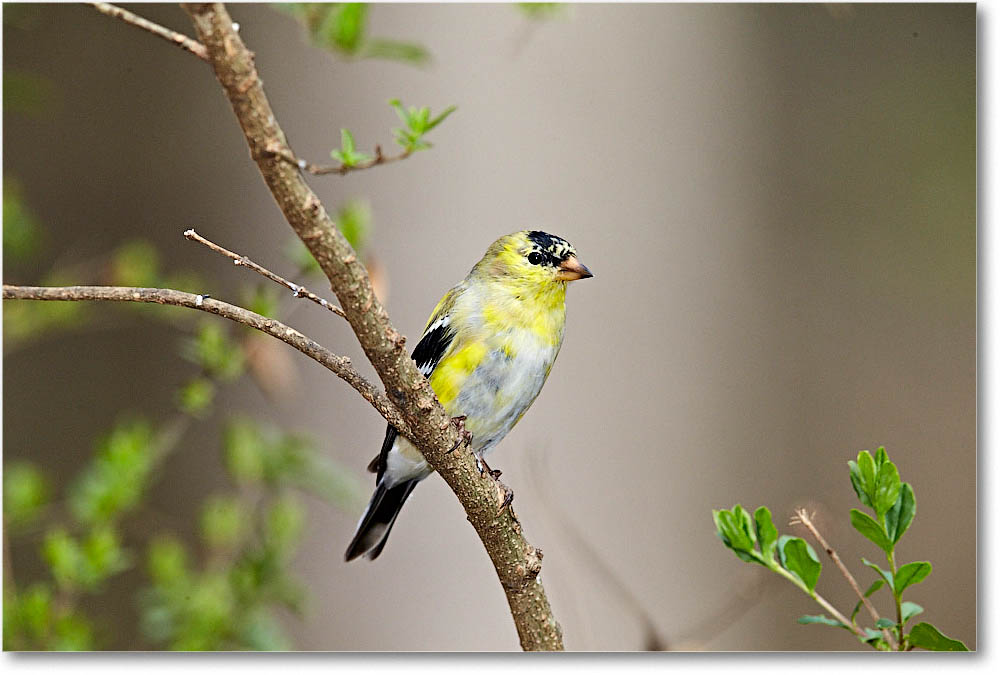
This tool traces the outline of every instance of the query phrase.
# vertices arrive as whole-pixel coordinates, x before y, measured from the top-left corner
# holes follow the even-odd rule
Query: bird
[[[566,286],[571,281],[593,277],[589,269],[578,260],[575,248],[561,237],[537,230],[525,230],[499,237],[462,281],[450,289],[435,307],[411,356],[448,414],[459,424],[465,441],[473,453],[482,474],[485,466],[484,458],[518,422],[537,397],[560,350],[564,338]],[[372,561],[381,554],[400,510],[416,485],[434,471],[417,448],[389,424],[379,453],[367,467],[376,477],[376,487],[344,555],[347,562],[363,555]],[[507,494],[505,507],[514,494]],[[496,479],[499,471],[489,471]]]

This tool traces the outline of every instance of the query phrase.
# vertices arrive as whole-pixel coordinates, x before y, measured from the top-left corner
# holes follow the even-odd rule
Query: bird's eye
[[[530,264],[537,265],[541,265],[545,258],[544,255],[536,251],[532,251],[528,256],[528,260]]]

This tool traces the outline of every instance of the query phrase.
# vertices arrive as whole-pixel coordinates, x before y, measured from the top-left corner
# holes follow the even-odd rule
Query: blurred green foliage
[[[42,473],[31,463],[24,461],[14,461],[4,466],[3,477],[3,502],[4,524],[9,532],[32,524],[39,518],[48,500],[51,489]]]
[[[16,113],[32,117],[39,117],[57,105],[59,101],[54,83],[50,79],[39,74],[5,69],[3,75],[3,107],[5,114]],[[5,16],[10,7],[5,6],[4,11]]]
[[[24,200],[20,183],[13,177],[5,175],[3,181],[3,242],[4,262],[6,266],[33,259],[42,249],[44,233],[37,218],[30,210]]]
[[[70,512],[80,524],[91,526],[105,525],[118,519],[136,507],[148,486],[153,468],[160,452],[152,428],[148,422],[141,420],[119,423],[99,445],[96,454],[70,485],[68,499]]]
[[[366,34],[369,6],[364,3],[287,3],[276,6],[280,9],[293,15],[306,26],[311,43],[345,58],[376,58],[397,61],[418,66],[427,64],[431,57],[429,51],[417,43],[370,37]]]
[[[116,641],[123,632],[93,612],[105,594],[141,583],[133,605],[142,648],[185,650],[281,650],[295,647],[277,618],[280,609],[302,616],[308,595],[290,568],[307,525],[306,495],[316,496],[337,508],[358,511],[368,494],[353,473],[316,450],[311,440],[236,414],[224,421],[220,451],[229,485],[203,497],[196,522],[173,531],[148,525],[164,521],[149,498],[164,463],[194,423],[211,417],[222,386],[243,377],[253,356],[245,338],[247,330],[179,308],[127,303],[99,309],[81,302],[3,302],[5,356],[19,345],[86,325],[99,311],[132,313],[166,323],[184,334],[178,352],[195,366],[173,393],[177,412],[160,421],[135,416],[119,421],[97,442],[92,456],[72,475],[53,482],[53,473],[25,460],[5,462],[3,507],[5,534],[12,549],[34,551],[41,564],[37,572],[18,575],[5,554],[3,645],[5,650],[79,650],[136,648]],[[203,293],[210,286],[191,272],[163,269],[158,251],[146,240],[128,240],[99,260],[77,260],[39,275],[42,286],[107,283],[119,286],[164,287]],[[416,65],[428,63],[431,54],[421,45],[368,36],[368,5],[299,3],[281,7],[304,22],[314,43],[347,58],[385,58]],[[27,203],[20,185],[8,173],[3,183],[4,261],[10,269],[37,260],[46,245],[45,229]],[[7,72],[4,79],[4,111],[38,115],[55,103],[57,91],[43,77]],[[433,119],[428,108],[405,108],[395,100],[391,102],[405,126],[393,132],[407,153],[430,147],[423,137],[452,113],[454,105]],[[336,213],[337,225],[357,252],[364,256],[372,229],[372,212],[365,201],[347,201]],[[285,296],[277,287],[248,284],[243,296],[249,309],[266,316],[279,316]],[[347,167],[372,160],[357,149],[351,132],[342,128],[340,148],[331,155]],[[312,255],[298,242],[289,252],[301,275],[319,271]],[[4,6],[4,26],[27,28],[34,13]]]
[[[853,527],[885,553],[889,570],[863,558],[862,562],[876,573],[876,578],[863,595],[868,598],[884,587],[890,592],[896,619],[879,618],[872,627],[858,627],[856,620],[864,601],[858,600],[847,624],[837,618],[824,615],[806,615],[797,620],[802,624],[820,624],[863,633],[858,639],[876,649],[885,651],[892,648],[882,631],[890,631],[898,651],[920,648],[935,651],[969,651],[963,643],[945,636],[929,623],[918,623],[906,634],[905,627],[913,617],[924,611],[917,603],[902,601],[902,594],[908,588],[924,580],[932,570],[931,563],[924,561],[908,563],[897,567],[894,548],[915,517],[916,503],[912,485],[901,481],[897,467],[889,459],[884,447],[879,447],[874,456],[866,450],[858,454],[857,461],[848,461],[850,482],[860,502],[874,512],[874,518],[857,509],[850,509],[850,520]],[[761,506],[752,515],[738,504],[731,509],[713,511],[717,537],[742,561],[759,564],[784,577],[822,605],[815,590],[823,566],[812,547],[803,539],[786,535],[779,537],[768,507]]]
[[[136,612],[147,647],[181,650],[278,650],[294,648],[274,614],[279,606],[300,615],[305,609],[305,591],[289,569],[306,525],[306,510],[299,495],[304,491],[319,495],[335,505],[357,509],[365,494],[354,478],[318,453],[307,439],[244,419],[235,419],[227,427],[223,441],[224,460],[234,485],[232,492],[209,495],[202,504],[196,532],[204,552],[201,560],[184,544],[180,533],[148,531],[142,572],[146,581],[137,598]],[[133,567],[144,540],[124,541],[121,523],[144,506],[158,461],[168,450],[148,422],[131,420],[116,425],[68,489],[69,521],[61,514],[47,519],[39,553],[50,575],[22,589],[5,583],[4,606],[4,648],[48,650],[101,649],[100,636],[109,632],[81,609],[81,596],[104,594],[110,584],[122,582],[122,573]],[[37,467],[20,461],[5,472],[4,518],[6,523],[37,523],[52,506],[46,479]]]
[[[4,649],[79,650],[123,647],[113,642],[116,632],[84,609],[114,585],[128,584],[126,572],[139,573],[145,578],[135,602],[136,622],[142,632],[143,648],[189,650],[254,649],[277,650],[294,648],[274,613],[281,607],[301,615],[306,594],[289,569],[306,525],[306,511],[299,495],[310,492],[338,507],[359,508],[365,494],[351,472],[322,456],[308,439],[237,416],[224,426],[222,456],[234,489],[205,497],[194,533],[147,531],[125,537],[130,518],[146,522],[151,514],[147,501],[164,459],[181,442],[188,420],[209,418],[220,386],[244,375],[248,359],[247,343],[240,338],[248,329],[182,310],[174,326],[186,333],[178,351],[198,369],[174,392],[179,417],[159,423],[140,418],[123,419],[97,444],[93,455],[56,495],[45,472],[29,461],[8,462],[4,472],[4,521],[13,547],[34,541],[47,574],[46,578],[21,580],[4,585]],[[119,285],[166,286],[156,250],[145,241],[135,240],[117,247],[103,267],[112,282]],[[69,327],[69,323],[18,310],[41,307],[76,313],[88,307],[80,303],[4,302],[6,330],[27,335]],[[355,244],[360,245],[371,218],[366,208],[356,205],[343,208],[341,217]],[[261,285],[247,294],[254,309],[273,316],[280,313],[279,288]],[[200,540],[200,554],[183,543],[192,534]],[[26,324],[10,326],[11,317]],[[192,275],[186,283],[201,285]]]
[[[516,3],[515,6],[523,15],[532,20],[545,20],[550,19],[563,13],[568,9],[566,3],[542,2],[536,3]]]

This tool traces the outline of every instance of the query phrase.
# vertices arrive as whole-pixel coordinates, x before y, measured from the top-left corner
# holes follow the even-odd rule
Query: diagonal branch
[[[480,474],[470,452],[448,452],[457,445],[460,435],[426,380],[404,349],[405,339],[391,324],[387,312],[375,296],[366,269],[351,246],[335,226],[317,196],[305,182],[297,166],[275,156],[274,149],[287,150],[287,141],[265,94],[250,51],[233,27],[231,18],[222,4],[186,4],[200,42],[205,45],[216,75],[244,133],[251,154],[285,218],[316,259],[332,286],[362,347],[410,428],[404,435],[412,440],[457,496],[489,554],[507,598],[523,650],[562,650],[562,635],[539,578],[542,553],[525,540],[519,523],[508,509],[502,509],[503,493],[492,478]]]
[[[211,250],[231,259],[238,266],[244,266],[273,281],[291,290],[296,298],[305,298],[327,309],[337,315],[346,318],[343,310],[313,293],[304,287],[289,281],[254,262],[246,256],[235,253],[201,236],[193,229],[189,229],[184,232],[184,237],[203,245]]]
[[[97,11],[149,32],[180,47],[201,59],[207,61],[207,52],[204,46],[196,41],[180,33],[166,28],[115,5],[99,2],[90,3]]]
[[[275,320],[234,305],[208,297],[170,289],[100,286],[39,287],[3,284],[3,299],[54,301],[102,301],[151,303],[187,307],[218,315],[276,337],[322,365],[349,384],[391,424],[408,426],[397,407],[381,392],[354,369],[349,358],[337,355],[303,334]]]

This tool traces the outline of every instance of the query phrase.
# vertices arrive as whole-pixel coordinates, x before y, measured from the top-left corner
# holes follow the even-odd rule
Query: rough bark
[[[562,632],[554,616],[539,578],[541,552],[525,540],[520,524],[510,510],[500,510],[503,494],[496,480],[480,474],[469,451],[449,452],[459,440],[459,432],[437,400],[426,378],[421,374],[405,349],[405,339],[393,326],[373,291],[365,268],[296,167],[282,158],[292,153],[266,97],[250,51],[245,46],[223,4],[186,4],[198,37],[244,133],[253,158],[286,220],[312,253],[329,280],[362,347],[409,428],[406,433],[453,490],[489,554],[505,591],[523,650],[562,650]]]

